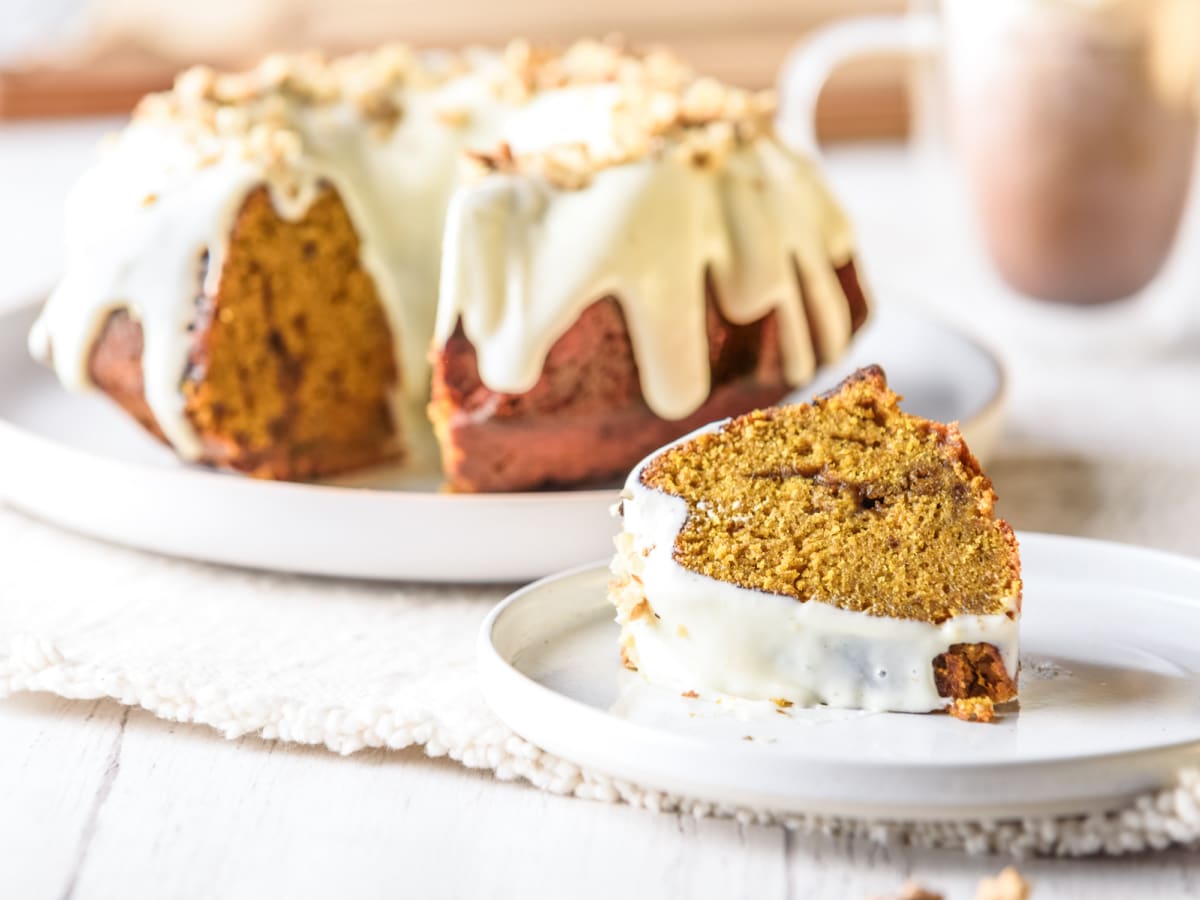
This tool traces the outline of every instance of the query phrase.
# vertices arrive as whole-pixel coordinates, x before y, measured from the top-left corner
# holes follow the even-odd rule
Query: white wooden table
[[[409,753],[362,752],[349,758],[247,738],[229,743],[204,728],[165,723],[112,702],[72,702],[46,696],[20,696],[0,702],[0,898],[349,897],[619,897],[632,896],[858,898],[895,891],[911,875],[955,898],[970,898],[978,879],[1001,868],[1005,860],[794,836],[781,828],[688,818],[557,797]],[[1011,416],[1003,451],[989,470],[1002,493],[1002,508],[1016,526],[1135,541],[1200,555],[1200,429],[1194,412],[1200,392],[1200,339],[1193,335],[1135,354],[1060,353],[1044,342],[1022,340],[1020,324],[992,313],[998,288],[975,255],[957,248],[958,231],[932,211],[895,146],[837,152],[831,162],[834,179],[858,219],[871,274],[886,292],[912,296],[1002,344],[1011,372]],[[70,123],[0,128],[0,304],[18,302],[52,279],[61,257],[58,230],[65,186],[82,165],[102,124]],[[1037,860],[1021,864],[1042,898],[1200,897],[1200,854],[1177,851],[1129,859]],[[1140,433],[1104,412],[1106,401],[1160,415],[1164,432]],[[935,285],[930,271],[949,273]]]

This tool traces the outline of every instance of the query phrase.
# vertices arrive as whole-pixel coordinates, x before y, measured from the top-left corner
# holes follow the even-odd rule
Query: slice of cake
[[[858,371],[836,389],[808,404],[757,411],[707,428],[649,456],[629,476],[620,506],[625,526],[617,541],[610,595],[622,627],[622,659],[652,682],[683,691],[705,691],[799,706],[812,705],[912,712],[946,710],[961,718],[991,721],[994,705],[1016,698],[1018,625],[1022,587],[1017,542],[1009,525],[994,515],[995,492],[954,424],[943,425],[902,412],[881,368]]]

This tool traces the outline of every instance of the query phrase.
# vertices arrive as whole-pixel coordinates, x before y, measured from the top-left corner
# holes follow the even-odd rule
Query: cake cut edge
[[[616,621],[621,625],[620,658],[627,670],[647,672],[643,662],[639,647],[639,633],[676,631],[686,639],[693,633],[683,622],[675,622],[673,612],[654,608],[645,585],[671,566],[691,581],[695,596],[705,593],[703,582],[724,592],[738,592],[740,601],[761,602],[768,597],[801,607],[829,606],[821,600],[802,601],[725,582],[688,570],[674,561],[671,549],[690,512],[684,499],[644,485],[641,476],[648,465],[663,454],[702,435],[736,425],[744,416],[708,425],[652,453],[631,472],[617,508],[626,525],[615,539],[616,552],[612,561],[609,597],[617,612]],[[997,599],[997,615],[960,615],[940,624],[895,618],[946,632],[944,646],[921,661],[937,698],[926,709],[885,707],[892,711],[942,711],[964,721],[992,722],[998,705],[1017,700],[1018,673],[1017,636],[1021,602],[1021,585],[1016,537],[1005,520],[996,518],[995,524],[1006,541],[1016,573],[1012,595]],[[879,381],[886,389],[886,377],[877,365],[857,371],[819,400],[830,399],[849,384],[866,380]],[[963,442],[955,424],[931,423],[943,439],[949,438],[982,476],[978,463]],[[740,696],[745,694],[702,683],[701,678],[685,684],[676,678],[665,681],[690,697],[696,688]],[[637,534],[630,527],[630,512],[634,519],[654,522],[653,534]],[[776,701],[787,692],[769,691],[746,699]],[[882,620],[889,618],[833,608],[839,612]],[[855,708],[857,704],[830,703],[822,698],[821,705]],[[646,513],[647,500],[654,509]],[[660,681],[653,673],[647,680]],[[858,708],[883,709],[877,705]]]
[[[993,722],[997,706],[1017,699],[1017,665],[1009,667],[997,642],[981,640],[969,643],[953,643],[927,661],[939,702],[925,710],[895,710],[907,712],[944,712],[963,721]],[[664,630],[664,639],[671,640],[671,630],[681,639],[689,639],[692,634],[685,624],[657,613],[646,595],[643,577],[653,546],[638,543],[631,532],[623,531],[614,540],[617,550],[610,567],[613,577],[609,584],[609,598],[617,611],[616,621],[621,625],[619,652],[622,665],[632,672],[642,671],[637,634],[651,628]],[[711,689],[693,679],[686,682],[673,678],[668,686],[683,691]],[[787,691],[769,690],[749,699],[778,701]],[[1015,644],[1016,622],[1012,621],[1012,659],[1016,659]],[[768,595],[728,585],[729,589],[763,597]],[[787,697],[788,706],[797,701]],[[867,614],[845,612],[850,616]],[[717,688],[716,693],[731,693]]]

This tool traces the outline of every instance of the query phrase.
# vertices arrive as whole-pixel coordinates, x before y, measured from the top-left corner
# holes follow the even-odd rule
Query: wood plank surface
[[[948,900],[970,900],[981,877],[997,872],[1008,860],[876,845],[869,842],[797,835],[776,826],[746,825],[558,797],[408,753],[367,752],[343,759],[323,750],[266,743],[252,738],[229,742],[200,727],[169,724],[109,701],[78,702],[39,695],[9,698],[0,704],[0,895],[36,900],[138,900],[277,897],[566,898],[610,900],[614,897],[817,898],[856,900],[893,894],[908,876],[945,892]],[[1175,851],[1125,859],[1031,860],[1019,865],[1037,885],[1035,900],[1200,897],[1200,854]]]

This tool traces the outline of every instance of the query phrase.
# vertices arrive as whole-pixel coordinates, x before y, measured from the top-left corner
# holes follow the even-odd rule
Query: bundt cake
[[[191,68],[167,92],[148,96],[71,195],[67,212],[68,265],[31,335],[31,346],[71,389],[99,388],[184,458],[268,478],[304,480],[404,457],[407,428],[434,426],[449,487],[467,491],[522,490],[618,477],[649,450],[703,423],[774,403],[840,354],[868,313],[846,221],[810,164],[783,147],[772,132],[770,99],[697,76],[665,50],[634,53],[612,42],[583,41],[558,54],[515,42],[502,52],[415,53],[398,46],[329,61],[314,55],[272,56],[245,74]]]
[[[624,531],[618,536],[610,595],[622,627],[622,659],[651,681],[684,691],[709,691],[789,706],[811,704],[917,713],[945,709],[962,718],[991,720],[994,704],[1016,698],[1018,625],[1022,587],[1016,538],[1007,524],[994,516],[995,493],[956,428],[903,413],[880,368],[872,367],[853,374],[840,387],[808,404],[757,411],[702,430],[648,457],[631,473],[621,498]]]

